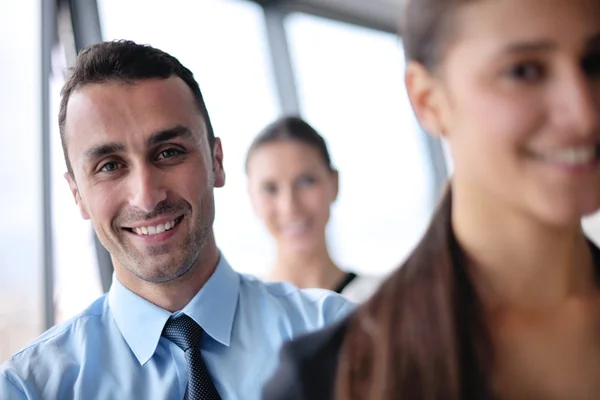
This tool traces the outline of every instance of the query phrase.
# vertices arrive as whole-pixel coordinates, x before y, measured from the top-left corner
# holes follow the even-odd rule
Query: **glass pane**
[[[584,231],[596,244],[600,245],[600,212],[596,212],[596,213],[588,217],[583,219],[583,225]]]
[[[328,141],[334,163],[340,172],[340,193],[330,225],[331,244],[338,260],[343,266],[367,273],[384,273],[397,266],[420,237],[430,215],[433,197],[433,179],[426,145],[411,109],[404,87],[404,61],[400,43],[395,35],[362,28],[298,13],[290,15],[286,22],[302,111],[307,120],[316,127]]]
[[[43,295],[44,291],[43,204],[41,125],[42,108],[41,61],[41,2],[34,0],[23,0],[2,5],[0,13],[0,53],[3,61],[0,65],[0,134],[3,150],[0,160],[0,180],[3,185],[3,192],[0,196],[0,208],[3,212],[0,234],[0,363],[42,332],[44,328],[45,305]]]
[[[448,175],[452,175],[453,171],[453,162],[450,149],[449,144],[447,140],[442,140],[442,144],[445,158]]]
[[[98,0],[105,40],[130,39],[140,43],[146,43],[170,53],[192,70],[203,92],[216,134],[222,139],[227,182],[225,188],[215,190],[216,212],[215,231],[218,245],[232,265],[238,271],[259,274],[268,267],[265,254],[270,254],[270,244],[254,216],[247,196],[244,166],[245,153],[256,133],[277,117],[279,111],[271,76],[262,10],[259,6],[246,0],[173,0],[166,5],[165,0]]]
[[[64,174],[67,170],[62,149],[58,124],[58,118],[60,99],[60,91],[64,83],[67,72],[65,54],[61,46],[56,46],[52,52],[53,68],[50,84],[51,152],[52,170],[51,182],[54,261],[55,272],[54,276],[55,322],[60,323],[80,312],[102,293],[97,266],[93,237],[93,230],[90,222],[82,219],[76,206]]]

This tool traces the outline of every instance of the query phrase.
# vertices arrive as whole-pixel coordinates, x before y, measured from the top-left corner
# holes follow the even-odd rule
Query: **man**
[[[62,142],[68,171],[65,176],[83,218],[90,219],[101,242],[111,255],[115,271],[111,291],[69,322],[51,329],[0,367],[0,399],[259,399],[262,384],[274,371],[281,343],[305,332],[320,328],[347,314],[353,307],[339,296],[321,290],[301,291],[287,284],[266,284],[234,272],[217,248],[213,233],[214,207],[213,188],[225,185],[221,140],[215,138],[201,92],[191,72],[171,56],[159,50],[124,40],[93,45],[80,53],[71,76],[63,88],[59,120]]]

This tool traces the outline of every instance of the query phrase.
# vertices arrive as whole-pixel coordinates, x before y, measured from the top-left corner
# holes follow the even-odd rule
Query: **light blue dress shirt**
[[[87,310],[65,323],[52,328],[0,366],[0,400],[127,399],[183,399],[187,381],[187,368],[183,350],[160,335],[169,317],[184,313],[194,319],[205,331],[201,351],[222,399],[259,400],[263,383],[269,378],[277,366],[279,349],[283,342],[303,333],[321,328],[348,314],[355,306],[338,295],[321,289],[300,290],[286,283],[263,283],[255,278],[236,273],[222,255],[215,272],[204,286],[183,310],[173,314],[143,299],[127,289],[115,277],[109,293],[95,301]]]

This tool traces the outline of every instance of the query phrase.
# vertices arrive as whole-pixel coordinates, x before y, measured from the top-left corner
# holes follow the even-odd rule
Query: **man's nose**
[[[131,182],[131,191],[130,204],[140,210],[149,213],[156,209],[157,205],[167,199],[167,189],[165,185],[166,181],[160,171],[155,171],[151,168],[145,167],[139,169],[130,176]]]

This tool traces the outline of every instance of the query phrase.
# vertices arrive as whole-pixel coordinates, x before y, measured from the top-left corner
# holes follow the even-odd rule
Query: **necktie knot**
[[[176,318],[170,318],[167,322],[163,330],[162,335],[167,339],[173,342],[185,352],[191,348],[198,348],[203,334],[203,329],[190,317],[184,314]]]

